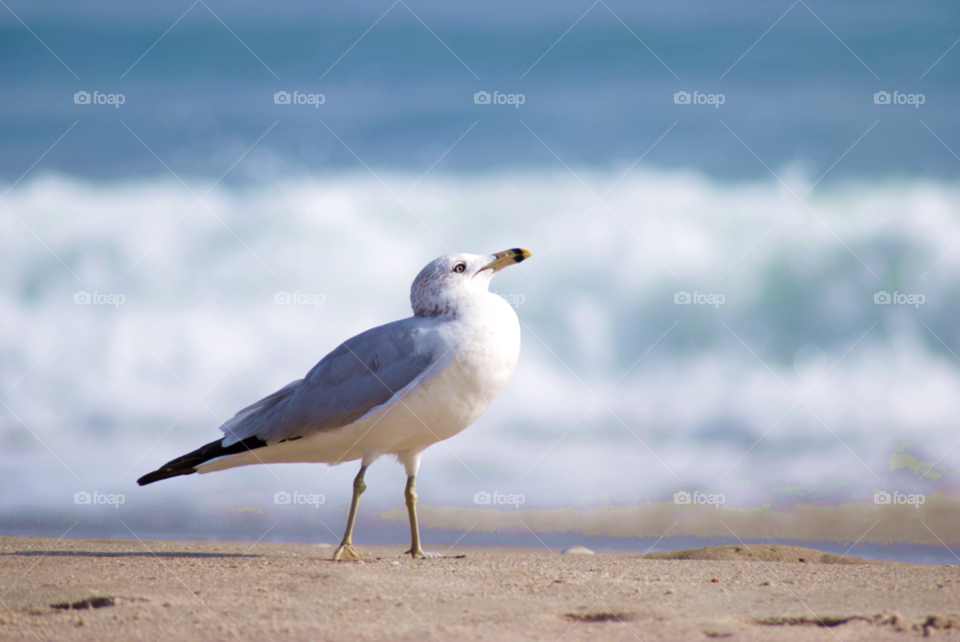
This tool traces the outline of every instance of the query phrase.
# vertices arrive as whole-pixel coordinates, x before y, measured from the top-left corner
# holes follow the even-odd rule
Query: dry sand
[[[804,548],[762,545],[717,547],[640,556],[633,552],[562,556],[544,549],[456,547],[438,559],[397,558],[403,547],[359,547],[373,558],[359,563],[330,562],[332,549],[313,545],[235,542],[88,540],[0,537],[0,640],[348,640],[570,640],[837,640],[905,640],[931,635],[950,640],[960,638],[960,568],[953,565],[920,565],[845,559]]]

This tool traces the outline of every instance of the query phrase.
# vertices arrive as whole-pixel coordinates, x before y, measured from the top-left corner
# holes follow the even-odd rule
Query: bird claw
[[[420,550],[415,552],[411,549],[397,557],[403,557],[410,554],[413,559],[420,558],[420,559],[439,558],[443,555],[439,553],[427,552]]]
[[[350,543],[340,544],[333,557],[333,561],[358,561],[363,560],[365,556],[361,553]]]

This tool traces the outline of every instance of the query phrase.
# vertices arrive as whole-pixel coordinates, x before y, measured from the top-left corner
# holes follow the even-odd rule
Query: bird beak
[[[525,249],[516,248],[493,254],[494,260],[479,271],[478,273],[490,269],[496,272],[506,267],[523,261],[531,256],[531,252]]]

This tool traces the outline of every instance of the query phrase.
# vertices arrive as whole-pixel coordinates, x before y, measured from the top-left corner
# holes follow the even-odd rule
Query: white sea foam
[[[662,499],[680,488],[722,489],[729,505],[755,504],[783,485],[821,488],[832,479],[854,496],[879,485],[889,472],[889,455],[902,443],[924,461],[939,461],[955,479],[960,448],[953,449],[960,402],[960,334],[955,327],[960,261],[960,190],[954,185],[912,182],[817,187],[802,205],[790,206],[809,186],[801,174],[787,172],[787,183],[720,185],[694,175],[635,169],[598,202],[620,173],[540,174],[427,177],[397,202],[418,177],[401,174],[359,175],[271,183],[239,191],[216,187],[200,203],[174,179],[97,185],[53,175],[15,186],[0,209],[0,430],[5,446],[0,461],[3,480],[31,479],[30,493],[3,492],[1,510],[65,510],[78,489],[126,493],[128,507],[164,500],[199,506],[214,496],[265,502],[283,485],[326,494],[329,505],[342,505],[355,467],[278,467],[233,471],[135,489],[135,477],[218,436],[217,426],[234,412],[303,374],[340,341],[362,330],[409,314],[408,285],[424,263],[447,251],[490,252],[521,245],[534,251],[533,259],[498,276],[494,289],[517,300],[525,339],[519,367],[508,387],[472,429],[427,452],[419,486],[423,502],[470,505],[478,487],[525,494],[528,507]],[[371,505],[395,503],[401,468],[383,463],[368,475]],[[875,305],[872,296],[880,290],[925,294],[923,306]],[[724,294],[721,307],[674,304],[676,291]],[[74,304],[78,291],[124,296],[121,305]],[[278,291],[323,296],[319,305],[277,305]]]

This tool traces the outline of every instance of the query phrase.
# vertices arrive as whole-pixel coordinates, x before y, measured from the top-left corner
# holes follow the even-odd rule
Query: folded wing
[[[345,342],[325,357],[301,380],[296,381],[241,411],[221,427],[225,435],[223,447],[254,437],[271,444],[307,436],[349,425],[377,407],[395,401],[402,390],[429,375],[437,363],[449,352],[433,326],[422,319],[414,317],[371,329]]]

